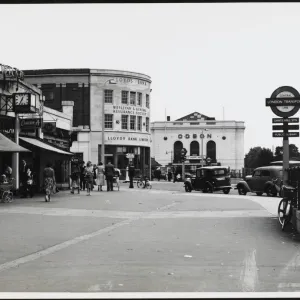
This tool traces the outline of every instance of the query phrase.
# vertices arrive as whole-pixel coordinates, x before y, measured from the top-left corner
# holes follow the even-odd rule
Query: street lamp
[[[105,139],[104,141],[105,135],[104,136],[105,126],[105,91],[103,88],[103,92],[102,109],[102,138],[101,155],[101,159],[104,166],[105,164]],[[106,80],[103,85],[104,89],[105,88],[106,83],[109,82],[109,84],[116,84],[116,83],[113,78]]]
[[[208,129],[203,129],[200,136],[201,140],[201,164],[202,168],[204,164],[203,161],[203,142],[204,136],[203,132],[206,131],[208,131]]]

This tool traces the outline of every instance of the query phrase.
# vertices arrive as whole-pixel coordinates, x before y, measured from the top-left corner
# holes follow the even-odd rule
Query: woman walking
[[[89,161],[88,160],[87,165],[85,171],[85,178],[87,190],[87,196],[90,196],[91,188],[92,190],[93,180],[93,176],[94,174],[93,170],[93,166],[91,162]]]
[[[50,202],[51,194],[52,192],[53,194],[55,190],[56,192],[56,183],[54,169],[52,168],[52,164],[50,161],[46,166],[45,170],[44,168],[43,176],[45,195],[45,202]]]
[[[102,162],[100,162],[97,167],[97,175],[96,182],[98,186],[98,191],[102,191],[102,186],[105,186],[105,182],[104,167]]]

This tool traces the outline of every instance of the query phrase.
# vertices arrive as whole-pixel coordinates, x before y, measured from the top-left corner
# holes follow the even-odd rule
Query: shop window
[[[130,92],[130,103],[131,105],[135,105],[136,101],[136,92]]]
[[[128,91],[122,91],[122,104],[128,104]]]
[[[105,114],[105,129],[113,129],[113,115],[111,114]]]
[[[146,106],[148,109],[150,105],[149,104],[149,96],[150,95],[146,94]]]
[[[138,93],[138,98],[137,105],[141,106],[142,104],[142,93]]]
[[[105,93],[104,95],[105,99],[105,103],[113,103],[113,90],[105,90],[104,93]]]
[[[142,129],[142,117],[140,116],[138,116],[137,123],[137,130],[141,131]]]
[[[146,131],[149,132],[149,119],[150,118],[146,117]]]
[[[216,143],[214,141],[211,141],[207,142],[207,157],[211,158],[211,162],[213,162],[213,164],[216,160]]]
[[[136,130],[136,116],[130,116],[130,130]]]
[[[128,115],[122,115],[121,118],[122,125],[122,129],[123,129],[127,130],[128,128]]]

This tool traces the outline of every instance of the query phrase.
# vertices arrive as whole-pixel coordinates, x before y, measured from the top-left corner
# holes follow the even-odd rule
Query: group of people
[[[82,190],[87,190],[87,195],[89,196],[95,185],[98,186],[98,191],[103,191],[102,187],[105,186],[105,180],[107,184],[107,191],[113,191],[113,182],[114,178],[119,186],[119,178],[121,174],[120,170],[117,168],[115,168],[111,161],[108,161],[107,165],[104,166],[102,162],[99,162],[98,165],[94,164],[94,166],[89,160],[86,165],[84,161],[79,165],[75,165],[72,172],[71,177],[72,182],[71,187],[71,193],[74,193],[75,188],[79,188]]]

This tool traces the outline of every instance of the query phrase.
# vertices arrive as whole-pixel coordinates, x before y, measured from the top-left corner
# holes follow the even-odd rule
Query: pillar
[[[14,152],[12,156],[12,171],[13,176],[15,179],[15,184],[14,182],[15,188],[15,189],[19,189],[19,154],[18,152]],[[19,117],[17,113],[15,115],[15,131],[14,129],[15,135],[15,142],[18,146],[19,144],[19,132],[20,130]]]

